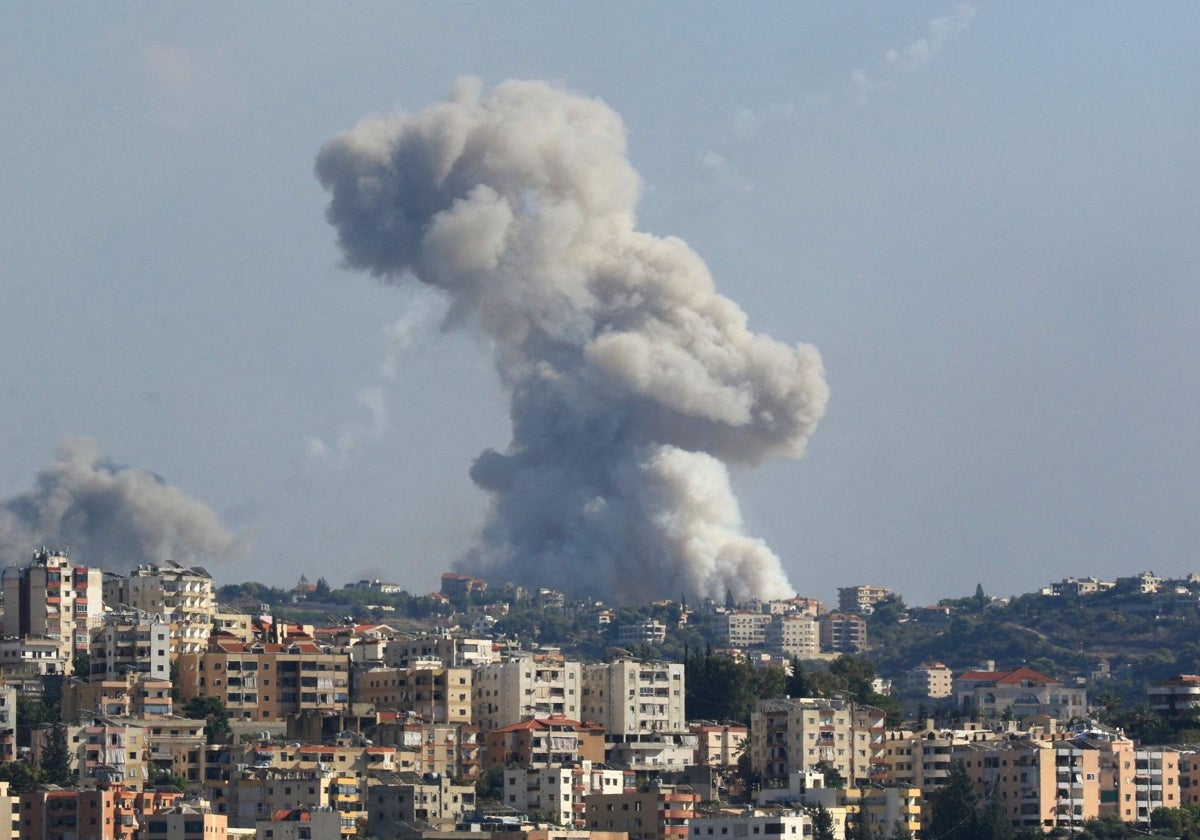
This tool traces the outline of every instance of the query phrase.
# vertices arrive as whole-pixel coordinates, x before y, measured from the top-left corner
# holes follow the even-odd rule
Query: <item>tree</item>
[[[72,659],[72,675],[86,681],[90,681],[90,655],[86,652],[77,652]]]
[[[318,578],[312,594],[314,599],[323,601],[329,597],[331,592],[329,585],[324,576]]]
[[[197,720],[203,719],[207,722],[204,728],[207,743],[212,744],[225,743],[231,731],[229,723],[229,714],[222,701],[216,697],[195,696],[184,707],[183,712],[189,718]]]
[[[848,816],[845,834],[846,840],[877,840],[877,836],[870,824],[867,813],[860,809],[857,813]]]
[[[812,816],[814,833],[814,840],[835,840],[836,836],[834,830],[832,815],[823,805],[818,804]]]
[[[34,788],[40,783],[41,774],[31,766],[23,761],[12,761],[0,763],[0,781],[5,781],[9,783],[9,794],[18,795]]]
[[[978,796],[962,761],[954,761],[945,784],[929,796],[932,812],[928,831],[922,834],[942,840],[978,840],[976,833],[978,817]]]
[[[41,782],[66,787],[73,787],[77,784],[78,774],[71,767],[71,757],[67,743],[66,726],[57,722],[47,730],[48,736],[40,757]]]
[[[913,833],[906,823],[901,820],[897,820],[890,835],[889,840],[913,840]]]

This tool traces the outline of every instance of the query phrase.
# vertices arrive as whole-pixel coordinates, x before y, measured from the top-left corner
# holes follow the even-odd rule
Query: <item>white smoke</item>
[[[411,277],[444,291],[451,302],[447,322],[482,331],[492,342],[498,373],[511,395],[512,440],[506,452],[485,451],[470,471],[477,484],[493,494],[493,508],[481,545],[465,565],[491,577],[628,599],[687,593],[691,597],[777,597],[793,593],[779,560],[762,541],[745,536],[724,464],[754,464],[769,456],[799,457],[825,408],[828,394],[818,353],[809,345],[790,346],[750,331],[739,306],[718,293],[704,263],[683,241],[635,231],[634,211],[641,183],[626,157],[624,125],[607,105],[537,82],[509,81],[483,96],[477,81],[465,80],[448,100],[418,113],[369,118],[326,144],[317,158],[316,174],[332,196],[327,213],[348,264],[395,284]]]
[[[147,470],[119,465],[97,451],[94,441],[84,438],[67,441],[56,452],[55,460],[39,472],[33,489],[0,502],[0,564],[25,565],[40,545],[57,550],[69,548],[73,557],[85,565],[123,572],[140,563],[162,564],[172,561],[184,564],[223,559],[233,551],[236,543],[215,512]]]

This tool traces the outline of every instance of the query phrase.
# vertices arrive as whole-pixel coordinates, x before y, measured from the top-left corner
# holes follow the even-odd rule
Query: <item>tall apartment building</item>
[[[849,613],[832,613],[824,616],[819,620],[820,643],[822,650],[835,653],[857,654],[867,647],[867,624],[861,615]]]
[[[736,610],[726,614],[728,642],[730,646],[739,648],[765,645],[767,628],[771,625],[773,616],[768,613],[750,610]]]
[[[752,713],[750,731],[750,755],[753,768],[769,779],[786,780],[794,773],[812,770],[821,762],[837,770],[849,785],[869,784],[886,777],[887,767],[884,749],[884,713],[877,709],[848,701],[801,698],[796,699],[760,701],[758,710]]]
[[[530,718],[557,715],[579,719],[582,706],[582,668],[580,662],[564,660],[560,655],[537,655],[525,654],[507,661],[481,666],[475,670],[473,690],[473,719],[483,732]]]
[[[104,599],[110,607],[123,604],[152,615],[161,615],[171,627],[171,655],[202,652],[206,649],[217,607],[212,576],[201,566],[186,568],[173,564],[169,569],[152,565],[140,565],[127,577],[109,573],[104,580]]]
[[[101,623],[103,612],[102,571],[73,563],[65,552],[53,552],[43,547],[36,551],[29,566],[11,566],[4,569],[1,577],[5,598],[3,634],[11,637],[42,636],[57,640],[63,657],[69,662],[74,655],[88,652],[90,641],[89,630]]]
[[[128,674],[139,674],[160,679],[170,679],[170,628],[159,616],[128,608],[105,613],[102,625],[90,630],[90,679],[113,680]]]
[[[1005,814],[1014,828],[1036,828],[1042,831],[1058,828],[1073,829],[1100,814],[1100,752],[1067,742],[1016,741],[1012,742],[967,745],[955,752],[978,791]]]
[[[865,614],[871,612],[875,604],[891,596],[893,592],[889,587],[861,585],[860,586],[844,587],[838,589],[839,607],[840,612]]]
[[[583,718],[600,724],[610,736],[632,736],[655,732],[681,732],[687,729],[684,709],[685,687],[685,667],[682,663],[642,662],[631,659],[620,659],[613,662],[583,666]]]
[[[799,614],[774,615],[774,620],[766,629],[765,642],[768,652],[785,659],[816,659],[820,650],[819,622],[814,616]]]
[[[181,654],[177,659],[178,687],[181,701],[185,703],[195,696],[207,696],[220,698],[232,717],[250,720],[280,720],[291,714],[347,711],[349,704],[349,656],[344,653],[326,653],[310,641],[289,640],[282,643],[244,642],[213,636],[206,652]]]

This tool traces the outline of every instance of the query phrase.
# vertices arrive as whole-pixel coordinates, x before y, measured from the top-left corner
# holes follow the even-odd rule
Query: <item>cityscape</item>
[[[125,575],[93,568],[65,551],[41,548],[24,564],[3,570],[3,636],[0,640],[0,807],[15,836],[191,837],[195,836],[439,838],[461,830],[513,838],[625,837],[640,840],[777,833],[834,838],[1087,836],[1112,837],[1178,830],[1200,804],[1200,675],[1154,673],[1178,665],[1093,638],[1089,653],[1051,674],[1035,643],[1015,651],[993,628],[994,658],[965,667],[921,659],[922,643],[938,638],[950,663],[970,655],[971,628],[1025,621],[1021,633],[1040,643],[1035,602],[1050,616],[1090,609],[1136,636],[1136,616],[1194,639],[1200,624],[1200,574],[1173,581],[1146,572],[1119,579],[1069,578],[1012,599],[976,594],[911,609],[887,586],[840,587],[836,605],[800,596],[758,602],[616,604],[445,572],[436,592],[416,594],[383,580],[299,582],[286,591],[249,583],[218,585],[204,567],[140,565]],[[91,813],[98,821],[92,834],[79,829]]]

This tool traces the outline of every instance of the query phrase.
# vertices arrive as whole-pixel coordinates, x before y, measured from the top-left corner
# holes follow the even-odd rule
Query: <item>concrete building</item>
[[[616,736],[628,736],[656,732],[680,732],[688,730],[684,710],[685,690],[685,667],[682,663],[642,662],[631,659],[621,659],[610,662],[583,666],[583,718],[601,725],[612,739]]]
[[[967,671],[953,680],[956,704],[965,712],[976,713],[986,718],[1002,717],[1010,708],[1014,718],[1018,720],[1031,715],[1044,715],[1063,721],[1087,718],[1086,689],[1079,687],[1068,687],[1055,678],[1044,675],[1026,666],[1006,671]]]
[[[90,629],[90,679],[103,680],[114,680],[129,674],[138,674],[169,681],[171,647],[170,628],[160,615],[144,613],[130,608],[105,613],[101,626]]]
[[[605,732],[601,726],[553,715],[543,718],[534,718],[488,731],[484,736],[484,765],[488,767],[517,765],[534,768],[587,761],[599,764],[604,762],[606,753]]]
[[[379,721],[370,733],[375,745],[397,747],[399,770],[415,772],[420,775],[433,774],[474,781],[479,775],[482,759],[482,740],[477,726],[468,724],[438,723],[422,720],[415,716],[401,716],[392,721]]]
[[[473,720],[483,732],[516,723],[531,717],[546,717],[557,715],[575,719],[580,718],[582,706],[582,669],[579,662],[564,660],[560,654],[524,654],[512,659],[478,667],[475,672],[473,690]]]
[[[1149,705],[1152,711],[1172,715],[1193,713],[1200,708],[1200,675],[1178,675],[1168,679],[1151,683],[1148,692]]]
[[[332,808],[314,808],[305,806],[278,810],[267,819],[255,822],[256,840],[337,840],[337,838],[353,836],[354,832],[344,825],[346,819],[344,815]]]
[[[811,615],[799,614],[773,615],[773,621],[766,627],[765,644],[769,652],[783,659],[816,659],[820,651],[820,640],[819,621]]]
[[[693,723],[688,730],[697,738],[696,751],[693,764],[701,766],[730,768],[735,766],[749,738],[749,730],[746,726],[734,724]]]
[[[617,637],[618,643],[624,646],[641,644],[648,645],[662,644],[666,638],[666,625],[654,619],[647,619],[637,623],[626,625],[620,625],[617,629]]]
[[[724,838],[741,838],[764,837],[770,835],[798,840],[812,836],[813,830],[811,817],[802,811],[772,810],[755,809],[741,814],[722,814],[715,816],[698,816],[691,821],[689,826],[691,840],[720,840]]]
[[[0,673],[9,676],[35,677],[66,674],[70,669],[73,653],[64,648],[59,638],[22,636],[0,638]]]
[[[728,642],[731,647],[740,648],[760,646],[766,643],[767,628],[771,625],[773,616],[768,613],[752,610],[735,610],[726,614],[726,625]]]
[[[445,667],[462,667],[473,668],[498,661],[491,639],[469,638],[442,633],[421,635],[414,638],[399,638],[390,640],[385,646],[384,663],[390,667],[407,668],[434,661]]]
[[[374,708],[413,712],[430,721],[448,723],[471,724],[473,704],[472,687],[473,669],[465,667],[446,667],[437,660],[425,660],[413,667],[401,668],[375,667],[356,667],[353,672],[353,685],[352,698],[354,702],[368,704]]]
[[[630,840],[688,840],[690,822],[695,816],[695,807],[701,797],[697,794],[666,785],[658,785],[648,790],[607,794],[595,794],[585,798],[586,827],[592,831],[606,831],[627,832]]]
[[[20,831],[19,798],[10,794],[9,782],[0,780],[0,840],[18,840]]]
[[[162,616],[171,627],[171,655],[202,652],[207,648],[208,638],[213,628],[213,619],[217,610],[212,576],[201,566],[186,568],[173,564],[169,569],[152,565],[139,565],[127,577],[109,573],[104,582],[104,597],[108,606],[126,605],[148,614]]]
[[[75,654],[88,653],[90,641],[89,630],[101,623],[103,612],[102,571],[73,563],[65,552],[52,552],[44,547],[36,551],[29,566],[12,566],[5,568],[1,577],[5,598],[3,621],[3,634],[10,637],[41,636],[58,641],[62,657],[69,662]]]
[[[750,736],[750,752],[752,767],[770,780],[786,781],[793,773],[810,770],[822,763],[837,770],[849,785],[866,785],[885,779],[887,766],[884,750],[884,713],[877,709],[848,701],[802,698],[781,700],[762,700],[751,717]]]
[[[183,797],[179,792],[133,791],[120,784],[114,784],[98,789],[52,789],[28,791],[20,795],[20,837],[41,840],[134,840],[141,820],[148,814],[171,806]]]
[[[186,702],[197,696],[218,697],[234,719],[271,721],[310,711],[334,713],[349,710],[349,659],[347,654],[326,653],[310,641],[286,640],[281,643],[254,642],[249,644],[226,637],[213,636],[205,653],[183,653],[177,658],[178,688],[181,701]]]
[[[941,662],[924,662],[906,672],[904,683],[907,692],[932,699],[938,699],[953,696],[953,675],[951,669]]]
[[[893,592],[890,588],[881,586],[859,585],[860,586],[843,587],[838,589],[839,610],[846,613],[869,614],[877,603],[891,596]]]
[[[213,813],[205,800],[186,800],[146,815],[141,819],[141,830],[139,840],[222,840],[228,836],[227,816]]]
[[[16,759],[17,694],[16,688],[0,681],[0,763],[8,762]],[[2,828],[5,823],[0,814],[0,836],[2,836]],[[0,794],[1,803],[4,794]]]
[[[636,787],[634,774],[595,765],[588,760],[569,766],[557,764],[539,768],[516,767],[505,770],[503,802],[506,806],[557,825],[581,828],[586,826],[586,797],[595,794],[617,794],[633,792]]]
[[[867,624],[861,615],[846,613],[831,613],[822,617],[819,621],[820,644],[822,651],[834,653],[855,654],[862,652],[867,646]]]
[[[402,824],[419,820],[444,829],[452,828],[457,821],[475,808],[475,788],[469,785],[455,785],[446,777],[419,777],[411,776],[395,784],[381,784],[369,788],[367,805],[368,831],[378,837],[392,837]]]

